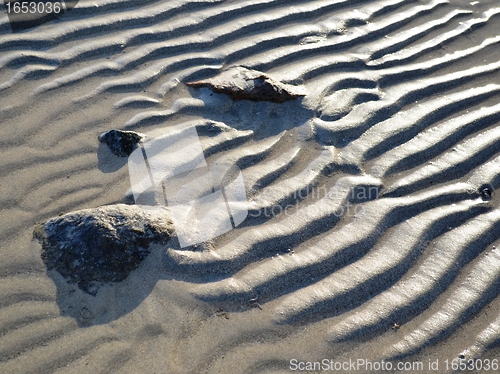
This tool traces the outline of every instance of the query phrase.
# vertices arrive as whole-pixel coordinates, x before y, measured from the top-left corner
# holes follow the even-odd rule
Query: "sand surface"
[[[500,358],[500,211],[498,207],[500,179],[500,5],[494,0],[359,0],[280,1],[276,0],[81,0],[74,9],[58,19],[23,32],[12,33],[3,9],[0,21],[0,278],[0,373],[285,373],[296,367],[291,362],[369,360],[373,362],[390,361],[397,373],[396,362],[423,363],[421,372],[450,373],[452,360],[461,354],[482,363]],[[200,247],[181,248],[175,238],[166,246],[154,246],[151,255],[123,282],[103,285],[94,297],[43,266],[40,243],[32,240],[34,226],[62,213],[116,203],[132,203],[126,158],[115,157],[96,137],[113,128],[151,134],[176,125],[196,126],[207,162],[223,159],[241,168],[252,213],[239,227]],[[234,101],[225,95],[188,87],[187,82],[209,78],[232,66],[246,66],[307,91],[306,97],[283,103]],[[374,372],[361,365],[358,372]]]

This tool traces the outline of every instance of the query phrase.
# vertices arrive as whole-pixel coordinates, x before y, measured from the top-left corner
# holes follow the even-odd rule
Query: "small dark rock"
[[[113,154],[120,157],[127,157],[131,154],[143,137],[143,135],[131,131],[111,130],[110,131],[103,133],[98,138],[99,141],[108,145]]]
[[[91,209],[81,210],[56,217],[35,228],[34,235],[42,244],[42,259],[49,270],[55,269],[71,283],[75,283],[84,291],[91,294],[96,294],[96,282],[119,282],[125,279],[131,271],[137,268],[150,252],[150,243],[164,243],[172,236],[173,228],[167,209],[163,207],[149,207],[134,205],[117,204]]]
[[[486,201],[491,199],[492,195],[492,190],[490,188],[486,187],[484,187],[481,191],[481,195],[483,200]]]
[[[301,91],[299,87],[285,84],[279,81],[274,80],[264,73],[242,67],[233,67],[212,78],[193,82],[188,82],[187,85],[195,88],[208,87],[214,92],[227,94],[236,100],[268,101],[280,103],[306,95]]]

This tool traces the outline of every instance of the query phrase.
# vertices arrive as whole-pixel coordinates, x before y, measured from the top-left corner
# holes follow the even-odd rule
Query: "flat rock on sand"
[[[137,145],[145,136],[132,131],[128,131],[116,130],[114,129],[101,134],[98,138],[99,141],[108,145],[113,154],[120,157],[128,157],[133,151],[137,146]]]
[[[95,282],[118,282],[124,280],[132,270],[136,269],[149,253],[151,243],[165,243],[171,237],[173,230],[167,209],[163,207],[152,207],[133,205],[118,204],[72,212],[52,219],[34,229],[34,235],[42,244],[42,258],[47,268],[56,270],[69,281],[78,285],[80,289],[91,294],[95,294]]]
[[[252,70],[242,67],[233,67],[212,78],[193,82],[188,82],[187,85],[196,88],[207,87],[215,92],[227,94],[236,100],[268,101],[280,103],[306,95],[299,87],[285,84],[279,81],[274,80],[264,73],[256,70]]]

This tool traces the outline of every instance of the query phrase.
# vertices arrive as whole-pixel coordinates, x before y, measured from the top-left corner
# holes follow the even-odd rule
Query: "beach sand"
[[[396,0],[347,1],[209,0],[136,1],[123,0],[80,0],[74,9],[52,21],[14,34],[4,10],[0,19],[0,200],[0,373],[283,373],[306,367],[306,362],[320,362],[325,370],[355,361],[359,372],[374,372],[367,364],[392,363],[380,372],[401,372],[398,361],[414,372],[449,373],[458,355],[490,367],[500,356],[500,216],[498,190],[500,183],[500,9],[496,1]],[[201,246],[181,248],[175,236],[165,245],[153,245],[151,254],[122,282],[103,284],[95,296],[85,293],[54,270],[47,270],[41,258],[41,245],[32,237],[35,226],[61,214],[111,204],[132,203],[127,159],[115,156],[96,138],[112,128],[151,134],[176,126],[196,126],[207,162],[223,159],[241,168],[251,213],[241,225]],[[188,88],[187,82],[210,78],[233,66],[244,66],[305,90],[307,96],[282,103],[238,101],[205,88]]]

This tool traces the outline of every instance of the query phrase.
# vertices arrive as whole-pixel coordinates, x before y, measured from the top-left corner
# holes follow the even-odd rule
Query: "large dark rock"
[[[113,154],[120,157],[127,157],[131,154],[143,137],[144,136],[133,131],[111,130],[100,135],[98,138],[99,141],[108,145]]]
[[[124,280],[132,270],[136,269],[149,253],[151,243],[164,243],[172,236],[173,228],[167,208],[118,204],[91,209],[81,210],[56,217],[35,228],[34,235],[42,244],[42,258],[47,268],[56,270],[69,281],[77,284],[79,288],[90,294],[96,294],[96,282],[118,282]]]
[[[285,84],[271,78],[263,72],[252,70],[242,67],[233,67],[212,78],[193,82],[188,82],[187,85],[196,88],[207,87],[215,92],[228,94],[234,99],[239,100],[268,101],[280,103],[306,95],[299,87]]]

